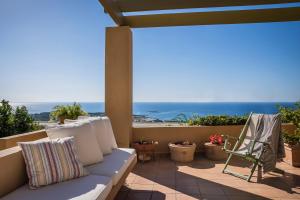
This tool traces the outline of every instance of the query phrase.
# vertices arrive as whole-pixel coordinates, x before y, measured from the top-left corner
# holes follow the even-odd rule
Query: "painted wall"
[[[37,131],[28,133],[20,134],[7,137],[1,138],[0,139],[0,150],[6,149],[9,148],[16,146],[17,146],[17,142],[21,142],[32,141],[47,137],[47,132],[46,134],[45,130],[41,130]]]
[[[216,133],[221,134],[234,136],[238,137],[240,134],[243,126],[206,126],[198,127],[147,127],[133,128],[133,141],[138,141],[142,139],[145,140],[151,140],[159,142],[156,149],[157,153],[169,153],[168,144],[169,142],[173,142],[185,140],[189,140],[191,142],[195,142],[197,145],[197,151],[202,151],[204,142],[208,141],[209,136]],[[295,128],[293,125],[287,124],[282,125],[282,129],[290,133],[292,133]]]

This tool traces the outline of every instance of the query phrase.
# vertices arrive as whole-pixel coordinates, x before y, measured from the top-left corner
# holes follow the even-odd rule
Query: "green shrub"
[[[292,145],[300,144],[300,131],[298,128],[293,134],[285,133],[283,133],[283,139],[285,143]]]
[[[0,106],[0,137],[5,137],[13,135],[32,131],[42,129],[42,127],[36,122],[34,120],[30,115],[27,110],[28,109],[24,106],[18,107],[14,110],[8,101],[2,100]]]
[[[282,117],[282,120],[283,122],[292,123],[299,129],[300,127],[300,102],[296,102],[298,103],[295,103],[295,107],[293,108],[283,107],[279,107],[279,111]]]
[[[296,130],[291,134],[287,133],[283,133],[283,138],[285,143],[292,144],[290,145],[300,144],[300,102],[295,103],[295,108],[282,107],[279,107],[279,110],[281,114],[283,122],[292,123],[296,126]]]
[[[55,120],[59,120],[59,118],[70,119],[74,120],[78,118],[78,116],[88,115],[87,114],[86,112],[82,110],[81,105],[77,103],[72,104],[74,105],[59,105],[55,106],[53,111],[50,114],[50,119]]]
[[[214,116],[205,116],[193,115],[192,117],[188,119],[188,123],[189,125],[198,126],[202,125],[203,126],[210,126],[227,125],[243,125],[246,123],[248,116],[230,116],[226,115]]]

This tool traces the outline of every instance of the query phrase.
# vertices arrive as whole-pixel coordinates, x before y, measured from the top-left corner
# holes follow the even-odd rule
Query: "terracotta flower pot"
[[[171,155],[171,159],[175,161],[182,162],[189,162],[193,161],[194,157],[195,150],[196,148],[196,144],[194,143],[190,145],[179,145],[171,143],[169,143],[169,147]]]
[[[227,153],[226,153],[222,150],[223,146],[224,145],[211,144],[213,143],[208,142],[204,144],[205,150],[205,155],[208,159],[212,160],[216,160],[216,161],[220,160],[224,160],[227,159]]]
[[[138,159],[141,161],[148,161],[152,159],[154,159],[155,153],[155,148],[157,144],[158,143],[149,143],[141,144],[137,142],[133,142],[131,146],[135,149],[138,155]]]
[[[285,143],[284,146],[285,144],[285,149],[286,157],[282,160],[285,160],[283,161],[295,167],[300,167],[300,144],[294,145],[290,145]]]
[[[60,124],[64,124],[65,118],[64,116],[60,116],[62,117],[58,117],[59,123]]]

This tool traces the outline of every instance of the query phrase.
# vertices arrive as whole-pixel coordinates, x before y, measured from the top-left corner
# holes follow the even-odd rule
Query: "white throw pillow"
[[[111,148],[114,149],[118,148],[115,137],[113,131],[111,123],[109,118],[107,117],[102,117],[102,120],[106,121],[105,122],[105,126],[106,130],[108,133],[108,137],[110,138],[111,142]]]
[[[109,136],[108,132],[106,128],[105,122],[102,118],[98,117],[100,118],[96,118],[90,119],[90,123],[92,124],[98,143],[103,154],[106,155],[112,153],[112,147],[111,140]]]
[[[99,146],[97,142],[97,138],[90,123],[86,121],[82,123],[75,123],[62,125],[54,128],[46,129],[47,134],[50,139],[69,137],[74,136],[75,146],[77,150],[79,159],[83,164],[84,166],[94,164],[102,161],[103,159],[103,155]]]

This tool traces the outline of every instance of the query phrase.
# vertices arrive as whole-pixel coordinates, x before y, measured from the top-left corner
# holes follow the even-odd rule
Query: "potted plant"
[[[283,160],[289,164],[294,166],[296,167],[300,167],[300,102],[295,103],[295,104],[293,108],[285,107],[279,107],[279,111],[280,111],[282,117],[282,121],[287,123],[291,123],[295,125],[296,129],[293,133],[283,133],[283,137],[285,144],[285,150],[286,156]]]
[[[75,103],[72,105],[59,105],[55,106],[53,111],[50,114],[50,118],[53,120],[58,120],[59,122],[59,124],[64,124],[65,119],[77,120],[78,116],[83,116],[88,114],[84,111],[82,109],[80,105],[81,104]]]
[[[155,146],[159,143],[156,141],[157,142],[152,141],[148,141],[141,139],[138,141],[136,141],[132,143],[132,147],[135,148],[138,155],[138,159],[141,161],[148,161],[155,157]]]
[[[292,134],[284,133],[283,136],[285,148],[285,153],[286,155],[284,159],[283,158],[284,162],[285,162],[295,167],[300,167],[300,129],[298,129]]]
[[[189,162],[193,161],[196,148],[196,144],[188,141],[187,140],[185,141],[180,141],[173,143],[169,143],[169,147],[171,155],[171,159],[175,161],[182,162]]]
[[[204,144],[205,150],[205,155],[208,159],[215,160],[224,160],[227,158],[227,154],[222,150],[224,142],[224,138],[219,134],[214,134],[209,136],[209,142],[207,142]]]

